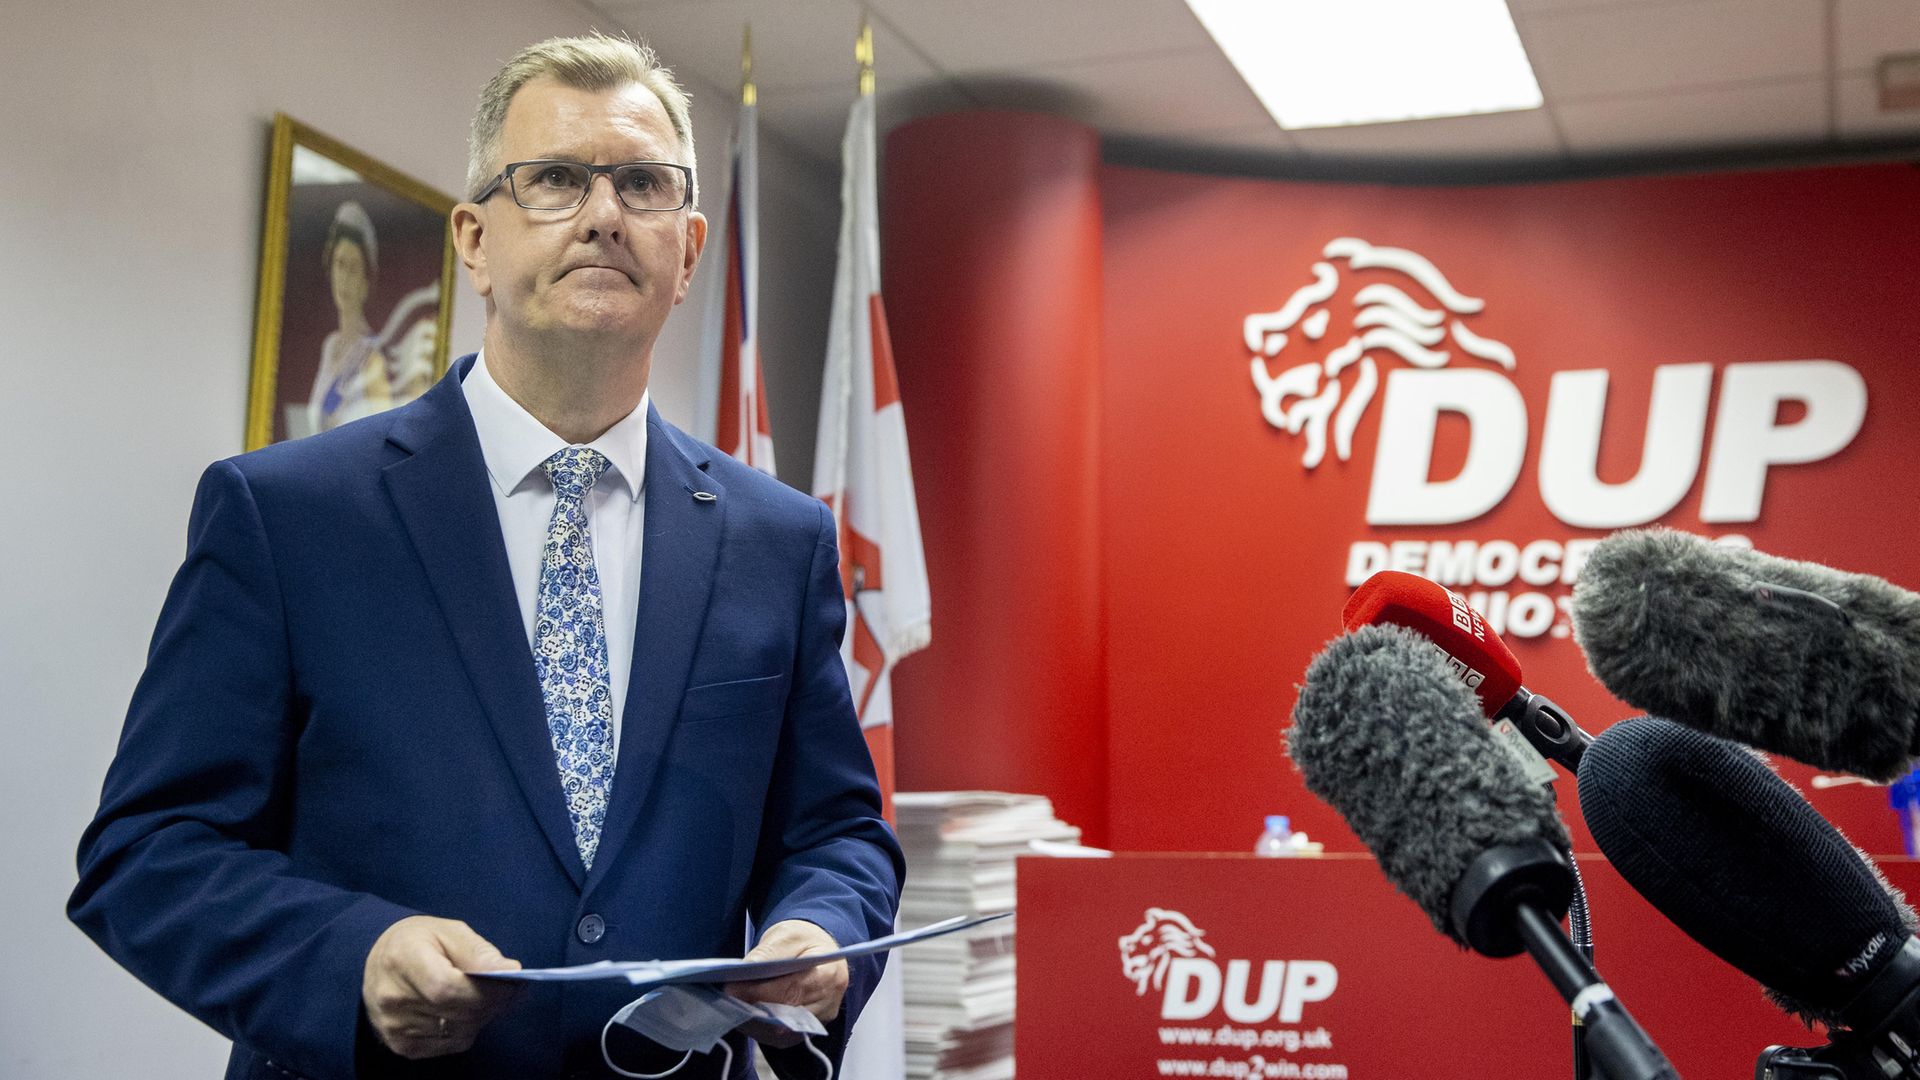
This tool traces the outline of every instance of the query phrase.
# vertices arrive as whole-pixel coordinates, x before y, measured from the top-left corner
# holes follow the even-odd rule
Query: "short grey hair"
[[[586,36],[552,38],[527,47],[510,59],[483,88],[470,131],[466,197],[473,199],[499,171],[501,133],[512,97],[528,82],[541,77],[552,78],[566,86],[589,91],[613,91],[637,83],[653,93],[667,113],[686,166],[696,168],[689,96],[651,48],[624,36],[609,36],[598,31]],[[697,169],[692,196],[697,204]]]

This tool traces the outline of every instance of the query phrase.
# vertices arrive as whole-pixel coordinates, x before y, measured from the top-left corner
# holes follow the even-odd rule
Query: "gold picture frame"
[[[410,401],[447,370],[455,256],[449,216],[457,200],[279,112],[273,120],[245,444],[247,450],[312,433]]]

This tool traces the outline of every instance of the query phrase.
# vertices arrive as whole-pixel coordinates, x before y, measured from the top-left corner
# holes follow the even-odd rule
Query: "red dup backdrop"
[[[1581,545],[1642,518],[1920,587],[1920,506],[1911,477],[1920,371],[1920,170],[1904,164],[1482,187],[1332,185],[1192,175],[1099,165],[1093,133],[1062,120],[1019,114],[969,114],[920,120],[890,136],[884,185],[885,280],[933,587],[934,643],[896,671],[897,765],[901,789],[989,787],[1043,793],[1094,842],[1126,851],[1249,851],[1267,813],[1284,813],[1336,852],[1363,851],[1332,810],[1306,793],[1280,738],[1308,659],[1338,631],[1341,606],[1375,555],[1438,573],[1484,608],[1526,669],[1526,681],[1595,732],[1632,713],[1588,676],[1564,612]],[[1764,1041],[1814,1042],[1623,890],[1596,874],[1596,920],[1606,969],[1688,1075],[1743,1074]],[[1048,960],[1079,1027],[1060,1034],[1148,1048],[1155,1010],[1129,1017],[1090,1006],[1081,977],[1131,997],[1106,943]],[[1812,768],[1780,762],[1818,809],[1874,855],[1899,855],[1901,837],[1882,788],[1811,786]],[[1288,923],[1319,908],[1222,888],[1174,902],[1198,919]],[[1390,993],[1408,936],[1429,934],[1411,917],[1341,984],[1358,1000]],[[1504,968],[1436,1007],[1471,1027],[1513,972]],[[1487,505],[1462,511],[1458,493],[1422,514],[1416,496],[1470,478]],[[1592,851],[1570,780],[1556,784],[1579,850]],[[1034,980],[1021,979],[1022,1047],[1050,1035],[1032,1028]],[[1701,995],[1740,1021],[1729,1031],[1698,1020]],[[1378,494],[1375,447],[1385,435],[1396,448]],[[1542,456],[1551,446],[1563,464],[1542,494]],[[1670,418],[1648,431],[1657,380]],[[1098,937],[1133,916],[1131,907],[1099,922]],[[1478,416],[1432,408],[1450,394]],[[1535,1012],[1556,1010],[1536,979]],[[1343,367],[1349,338],[1366,348]],[[1537,1062],[1558,1073],[1557,1049]]]
[[[1848,365],[1866,381],[1867,414],[1848,446],[1823,460],[1770,469],[1757,521],[1706,524],[1699,511],[1707,465],[1661,524],[1708,535],[1743,534],[1764,551],[1871,573],[1920,589],[1920,503],[1912,478],[1920,368],[1920,169],[1885,166],[1446,189],[1283,183],[1104,169],[1103,539],[1108,607],[1111,843],[1132,850],[1235,850],[1251,845],[1262,813],[1285,812],[1341,850],[1355,845],[1331,810],[1304,792],[1277,739],[1308,658],[1336,631],[1354,541],[1565,541],[1611,531],[1569,527],[1547,510],[1540,489],[1540,454],[1550,379],[1557,372],[1596,368],[1611,373],[1597,469],[1601,480],[1621,484],[1639,472],[1656,367],[1710,363],[1717,406],[1729,364],[1822,359]],[[1383,407],[1377,398],[1354,431],[1351,460],[1302,467],[1302,442],[1263,420],[1241,333],[1244,316],[1279,308],[1340,236],[1419,252],[1485,310],[1466,319],[1478,334],[1511,346],[1514,370],[1454,353],[1450,364],[1509,377],[1528,414],[1524,462],[1511,492],[1488,513],[1458,524],[1368,526],[1365,513]],[[1592,731],[1633,713],[1590,677],[1560,609],[1540,636],[1507,635],[1532,689],[1555,699]],[[1903,850],[1882,790],[1855,785],[1807,792],[1818,808],[1874,854]],[[1399,275],[1373,268],[1342,282],[1319,357],[1345,338],[1354,287],[1394,281],[1424,306],[1439,307]],[[1444,415],[1435,440],[1433,478],[1446,479],[1464,460],[1467,423]],[[1570,585],[1531,586],[1516,580],[1500,589],[1455,584],[1457,592],[1569,594]],[[1591,850],[1569,782],[1560,782],[1562,807],[1582,848]],[[1786,404],[1775,422],[1805,420],[1805,407]],[[1412,368],[1397,358],[1381,360],[1382,375]],[[1785,763],[1788,778],[1805,782],[1813,770]]]

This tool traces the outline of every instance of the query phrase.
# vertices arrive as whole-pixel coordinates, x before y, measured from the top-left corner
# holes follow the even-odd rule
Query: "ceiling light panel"
[[[1197,17],[1281,127],[1295,129],[1398,121],[1539,108],[1543,97],[1504,0],[1186,0]]]

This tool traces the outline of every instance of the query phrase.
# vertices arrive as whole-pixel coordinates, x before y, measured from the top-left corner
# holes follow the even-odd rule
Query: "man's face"
[[[667,212],[629,210],[617,199],[609,176],[594,176],[586,202],[573,210],[530,210],[518,206],[505,186],[478,207],[464,204],[453,212],[457,241],[476,290],[489,301],[489,313],[522,340],[588,340],[625,344],[645,354],[673,306],[684,300],[707,229],[704,217],[689,209]],[[637,84],[606,92],[580,90],[542,77],[526,83],[512,99],[502,128],[500,164],[533,159],[565,159],[600,165],[645,160],[677,162],[682,160],[667,112],[651,91]]]

